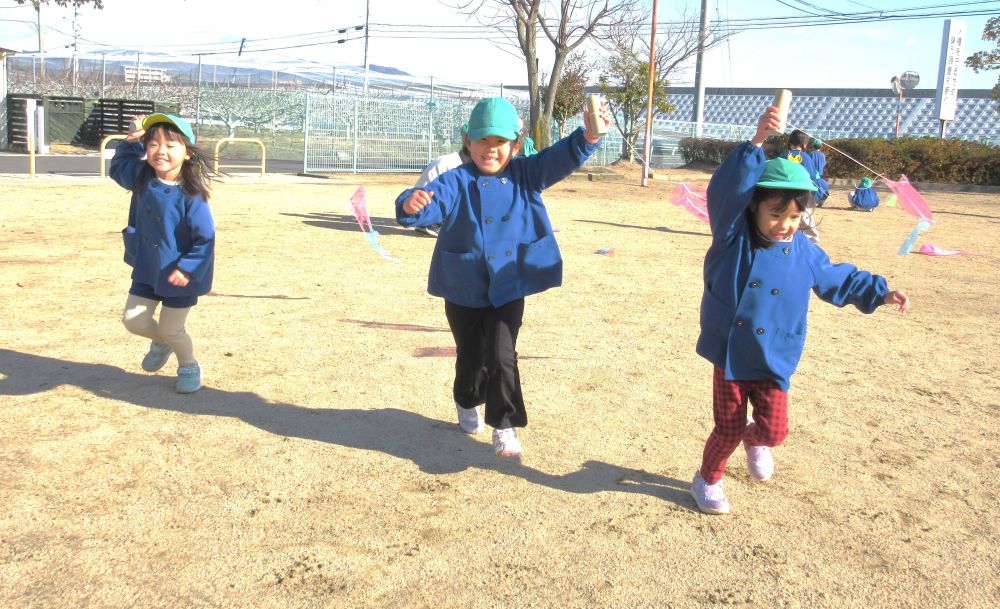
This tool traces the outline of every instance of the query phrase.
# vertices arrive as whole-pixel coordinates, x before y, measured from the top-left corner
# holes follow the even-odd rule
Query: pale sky
[[[156,52],[196,61],[198,52],[225,50],[228,54],[204,56],[203,61],[232,62],[243,38],[248,40],[238,61],[268,67],[271,62],[305,59],[332,66],[363,65],[365,53],[364,31],[349,29],[365,23],[366,0],[283,0],[276,2],[241,0],[104,0],[105,9],[81,8],[77,17],[80,52],[113,56],[116,51],[141,51],[150,61]],[[710,52],[706,61],[705,82],[708,87],[786,87],[889,88],[890,77],[911,69],[921,76],[920,88],[934,88],[937,78],[944,16],[928,19],[744,31]],[[414,75],[446,82],[523,85],[526,79],[524,61],[514,48],[485,38],[500,39],[450,6],[460,0],[368,0],[371,27],[367,55],[370,63],[394,67]],[[737,19],[772,17],[806,17],[819,6],[832,11],[849,12],[947,4],[920,0],[827,0],[808,3],[792,0],[712,0],[712,18]],[[8,0],[0,0],[0,47],[29,52],[38,50],[35,10]],[[45,47],[48,54],[69,56],[73,40],[73,9],[54,6],[44,7]],[[995,47],[980,38],[989,15],[955,17],[967,23],[967,39],[963,56]],[[964,68],[959,83],[961,88],[991,88],[996,84],[1000,71],[979,73]],[[658,22],[678,19],[678,5],[697,17],[701,0],[660,2]],[[1000,16],[1000,2],[952,2],[955,10],[986,9]],[[547,41],[539,37],[541,71],[548,71],[552,63]],[[692,85],[694,70],[674,77],[673,85]],[[259,51],[325,41],[322,45]],[[345,34],[320,33],[345,28]],[[347,40],[341,44],[328,42],[338,38]]]

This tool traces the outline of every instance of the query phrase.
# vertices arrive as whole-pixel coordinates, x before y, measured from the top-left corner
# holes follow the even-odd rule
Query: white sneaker
[[[772,477],[775,469],[775,464],[770,446],[752,446],[743,441],[743,445],[746,453],[748,471],[753,478],[759,481],[767,481]],[[747,421],[748,426],[753,422],[752,418],[748,416]]]
[[[494,429],[492,436],[493,445],[496,454],[501,457],[515,457],[521,455],[522,451],[522,447],[517,437],[515,428],[506,428],[504,429]]]
[[[703,512],[709,514],[726,514],[730,512],[730,505],[725,495],[722,480],[714,484],[708,484],[701,476],[699,471],[697,471],[692,482],[691,493],[694,498],[699,509]]]
[[[456,403],[456,407],[458,418],[458,423],[462,431],[469,434],[474,434],[482,432],[485,427],[480,407],[468,408],[463,408]]]
[[[747,464],[747,468],[751,476],[758,481],[767,481],[772,477],[775,468],[775,464],[770,447],[766,446],[753,446],[749,445],[744,441],[744,447],[746,452]]]

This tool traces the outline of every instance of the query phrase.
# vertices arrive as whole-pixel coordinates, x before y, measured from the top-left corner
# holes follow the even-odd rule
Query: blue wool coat
[[[428,292],[461,306],[479,308],[490,306],[496,307],[562,284],[562,259],[540,192],[566,177],[581,166],[598,146],[585,141],[583,127],[535,155],[513,157],[503,171],[495,176],[483,175],[474,163],[468,163],[442,174],[420,189],[434,192],[430,203],[415,214],[406,214],[401,208],[414,189],[404,190],[396,200],[397,222],[406,227],[441,224],[432,256],[428,280]]]
[[[822,172],[815,165],[813,153],[803,150],[795,150],[789,149],[786,153],[785,158],[801,164],[808,173],[813,183],[818,189],[812,194],[814,198],[821,203],[825,201],[829,195],[829,185],[827,181],[821,177]],[[824,157],[823,155],[825,169],[825,154]]]
[[[881,304],[888,289],[884,278],[859,270],[851,264],[832,264],[824,251],[797,231],[790,242],[776,242],[770,248],[753,250],[751,236],[752,227],[746,210],[766,160],[762,149],[745,142],[731,152],[712,176],[707,193],[712,239],[704,264],[704,289],[701,307],[701,331],[696,351],[724,371],[727,380],[772,380],[786,392],[804,348],[810,290],[823,300],[840,307],[852,304],[865,313],[871,313]]]
[[[826,163],[827,163],[826,156],[822,151],[817,149],[811,152],[812,161],[816,171],[816,177],[822,178],[825,171]]]
[[[880,201],[879,197],[874,187],[867,188],[857,188],[853,193],[850,198],[852,204],[862,209],[867,210],[875,209],[879,205]]]
[[[118,146],[110,166],[110,176],[122,187],[133,191],[134,225],[126,229],[126,259],[133,266],[132,277],[134,281],[152,286],[155,294],[162,297],[197,296],[206,294],[211,290],[214,271],[215,226],[208,203],[200,196],[189,196],[179,186],[164,183],[153,174],[143,173],[147,164],[142,158],[145,149],[139,142],[124,142]],[[190,277],[187,287],[175,286],[167,282],[167,278],[175,268],[189,273]]]

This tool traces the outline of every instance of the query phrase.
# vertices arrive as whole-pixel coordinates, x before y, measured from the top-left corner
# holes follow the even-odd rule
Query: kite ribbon
[[[709,223],[709,216],[707,208],[707,196],[704,188],[683,183],[678,183],[669,199],[672,204],[682,207],[699,219],[706,223]]]
[[[917,238],[920,233],[929,229],[931,225],[925,220],[921,220],[918,224],[912,231],[900,247],[897,254],[901,256],[907,256],[911,251]]]

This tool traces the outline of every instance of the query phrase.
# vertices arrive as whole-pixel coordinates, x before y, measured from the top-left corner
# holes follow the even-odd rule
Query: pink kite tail
[[[948,250],[925,242],[915,253],[931,256],[947,256],[956,255],[960,256],[971,255],[975,255],[969,252],[958,250]]]
[[[705,189],[699,186],[695,186],[684,183],[678,183],[669,199],[672,204],[682,207],[696,217],[704,222],[709,223],[709,217],[707,207],[707,197]]]
[[[366,232],[365,225],[367,222],[367,231],[373,230],[367,209],[364,186],[360,186],[352,196],[350,200],[352,211],[357,221],[362,232]]]
[[[930,223],[934,222],[933,216],[928,204],[921,194],[913,187],[905,174],[901,174],[899,181],[893,181],[883,177],[881,179],[897,197],[900,206],[907,212],[919,219],[924,220]]]

